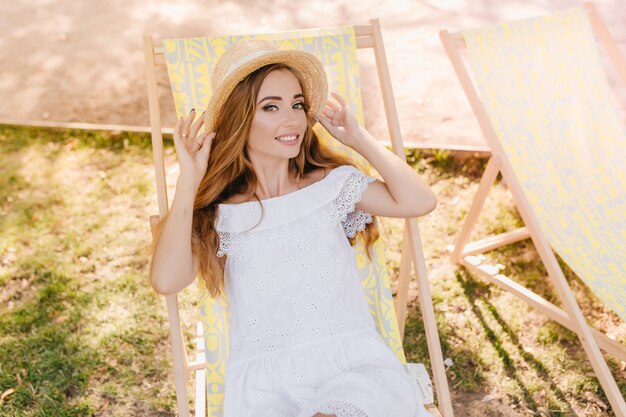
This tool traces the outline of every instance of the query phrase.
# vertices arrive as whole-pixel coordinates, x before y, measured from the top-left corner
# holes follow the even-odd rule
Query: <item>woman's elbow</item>
[[[179,260],[185,256],[174,254],[166,256],[158,256],[155,252],[151,262],[149,276],[149,281],[153,289],[160,294],[165,296],[172,295],[179,293],[194,281],[196,274],[191,261],[187,262]]]
[[[171,278],[177,275],[177,273],[160,270],[157,268],[152,268],[150,274],[150,283],[153,289],[158,293],[165,296],[173,295],[178,293],[183,290],[186,286],[181,286],[181,282]]]
[[[429,189],[424,193],[414,202],[414,209],[411,217],[418,217],[423,216],[430,213],[436,208],[437,204],[437,199],[434,193]]]
[[[436,208],[438,203],[436,195],[430,190],[428,190],[427,196],[425,199],[425,212],[421,215],[425,215],[431,212]]]
[[[166,281],[161,279],[153,274],[152,274],[150,278],[150,282],[153,289],[158,293],[162,295],[167,296],[175,294],[179,292],[177,289],[173,288],[171,284]]]

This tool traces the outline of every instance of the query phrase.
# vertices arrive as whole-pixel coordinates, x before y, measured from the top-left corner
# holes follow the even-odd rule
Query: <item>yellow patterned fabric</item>
[[[326,70],[330,89],[346,99],[363,125],[363,115],[356,52],[356,41],[352,27],[335,28],[289,32],[270,34],[172,39],[164,40],[164,49],[169,77],[178,116],[188,113],[191,108],[204,109],[210,99],[212,73],[215,62],[228,47],[235,42],[253,37],[273,41],[282,49],[300,49],[313,54],[320,59]],[[225,368],[228,355],[228,301],[223,297],[218,300],[212,298],[201,284],[200,316],[204,326],[207,351],[207,416],[222,416]],[[381,249],[377,243],[373,248],[373,262],[369,262],[363,245],[359,243],[355,246],[361,281],[371,313],[380,335],[396,354],[402,363],[406,363],[398,328],[388,276]],[[326,131],[318,125],[316,131],[327,145],[342,153],[350,155],[361,170],[367,171],[369,167],[363,158],[328,135]]]
[[[561,12],[545,18],[530,19],[465,31],[463,35],[468,45],[481,98],[509,161],[550,245],[570,267],[609,307],[626,320],[626,142],[623,127],[613,107],[608,84],[599,63],[598,53],[586,12],[579,8]]]

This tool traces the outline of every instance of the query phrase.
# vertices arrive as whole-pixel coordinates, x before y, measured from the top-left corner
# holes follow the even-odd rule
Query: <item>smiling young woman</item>
[[[271,66],[265,68],[263,80],[258,93],[259,100],[257,102],[247,141],[247,150],[250,160],[254,166],[259,186],[289,187],[286,189],[258,190],[257,197],[261,199],[269,198],[285,194],[297,188],[295,175],[291,174],[288,169],[288,161],[298,155],[308,126],[304,96],[298,80],[290,70],[284,67],[275,69]]]
[[[151,281],[156,290],[167,295],[180,291],[200,275],[213,295],[226,291],[230,303],[229,354],[226,375],[224,417],[263,416],[412,417],[429,415],[418,401],[413,381],[376,331],[362,293],[352,244],[357,233],[362,233],[368,249],[378,235],[373,216],[412,217],[429,213],[436,205],[435,197],[418,174],[374,139],[357,121],[339,95],[328,101],[326,79],[321,63],[312,55],[297,51],[280,51],[269,42],[250,40],[233,45],[218,61],[213,78],[214,91],[205,115],[194,123],[195,111],[175,125],[174,138],[181,170],[171,211],[161,223],[151,265]],[[338,140],[362,154],[381,174],[383,182],[362,174],[346,157],[333,153],[319,141],[312,128],[318,121]]]

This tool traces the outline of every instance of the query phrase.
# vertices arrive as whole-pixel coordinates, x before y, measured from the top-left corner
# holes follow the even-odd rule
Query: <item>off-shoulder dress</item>
[[[399,361],[377,333],[360,285],[354,249],[347,240],[373,220],[371,215],[354,208],[373,179],[351,166],[340,166],[330,171],[325,178],[297,191],[270,199],[236,204],[219,204],[216,227],[220,238],[218,256],[228,255],[225,266],[225,291],[230,302],[229,355],[226,371],[224,417],[310,417],[319,412],[344,417],[412,417],[428,415],[418,400],[414,383]]]

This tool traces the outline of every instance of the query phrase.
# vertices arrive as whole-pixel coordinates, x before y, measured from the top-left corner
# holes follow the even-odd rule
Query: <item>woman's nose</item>
[[[300,116],[295,112],[285,112],[287,113],[283,119],[283,125],[287,127],[290,127],[295,126],[298,124],[299,120],[298,116]]]

